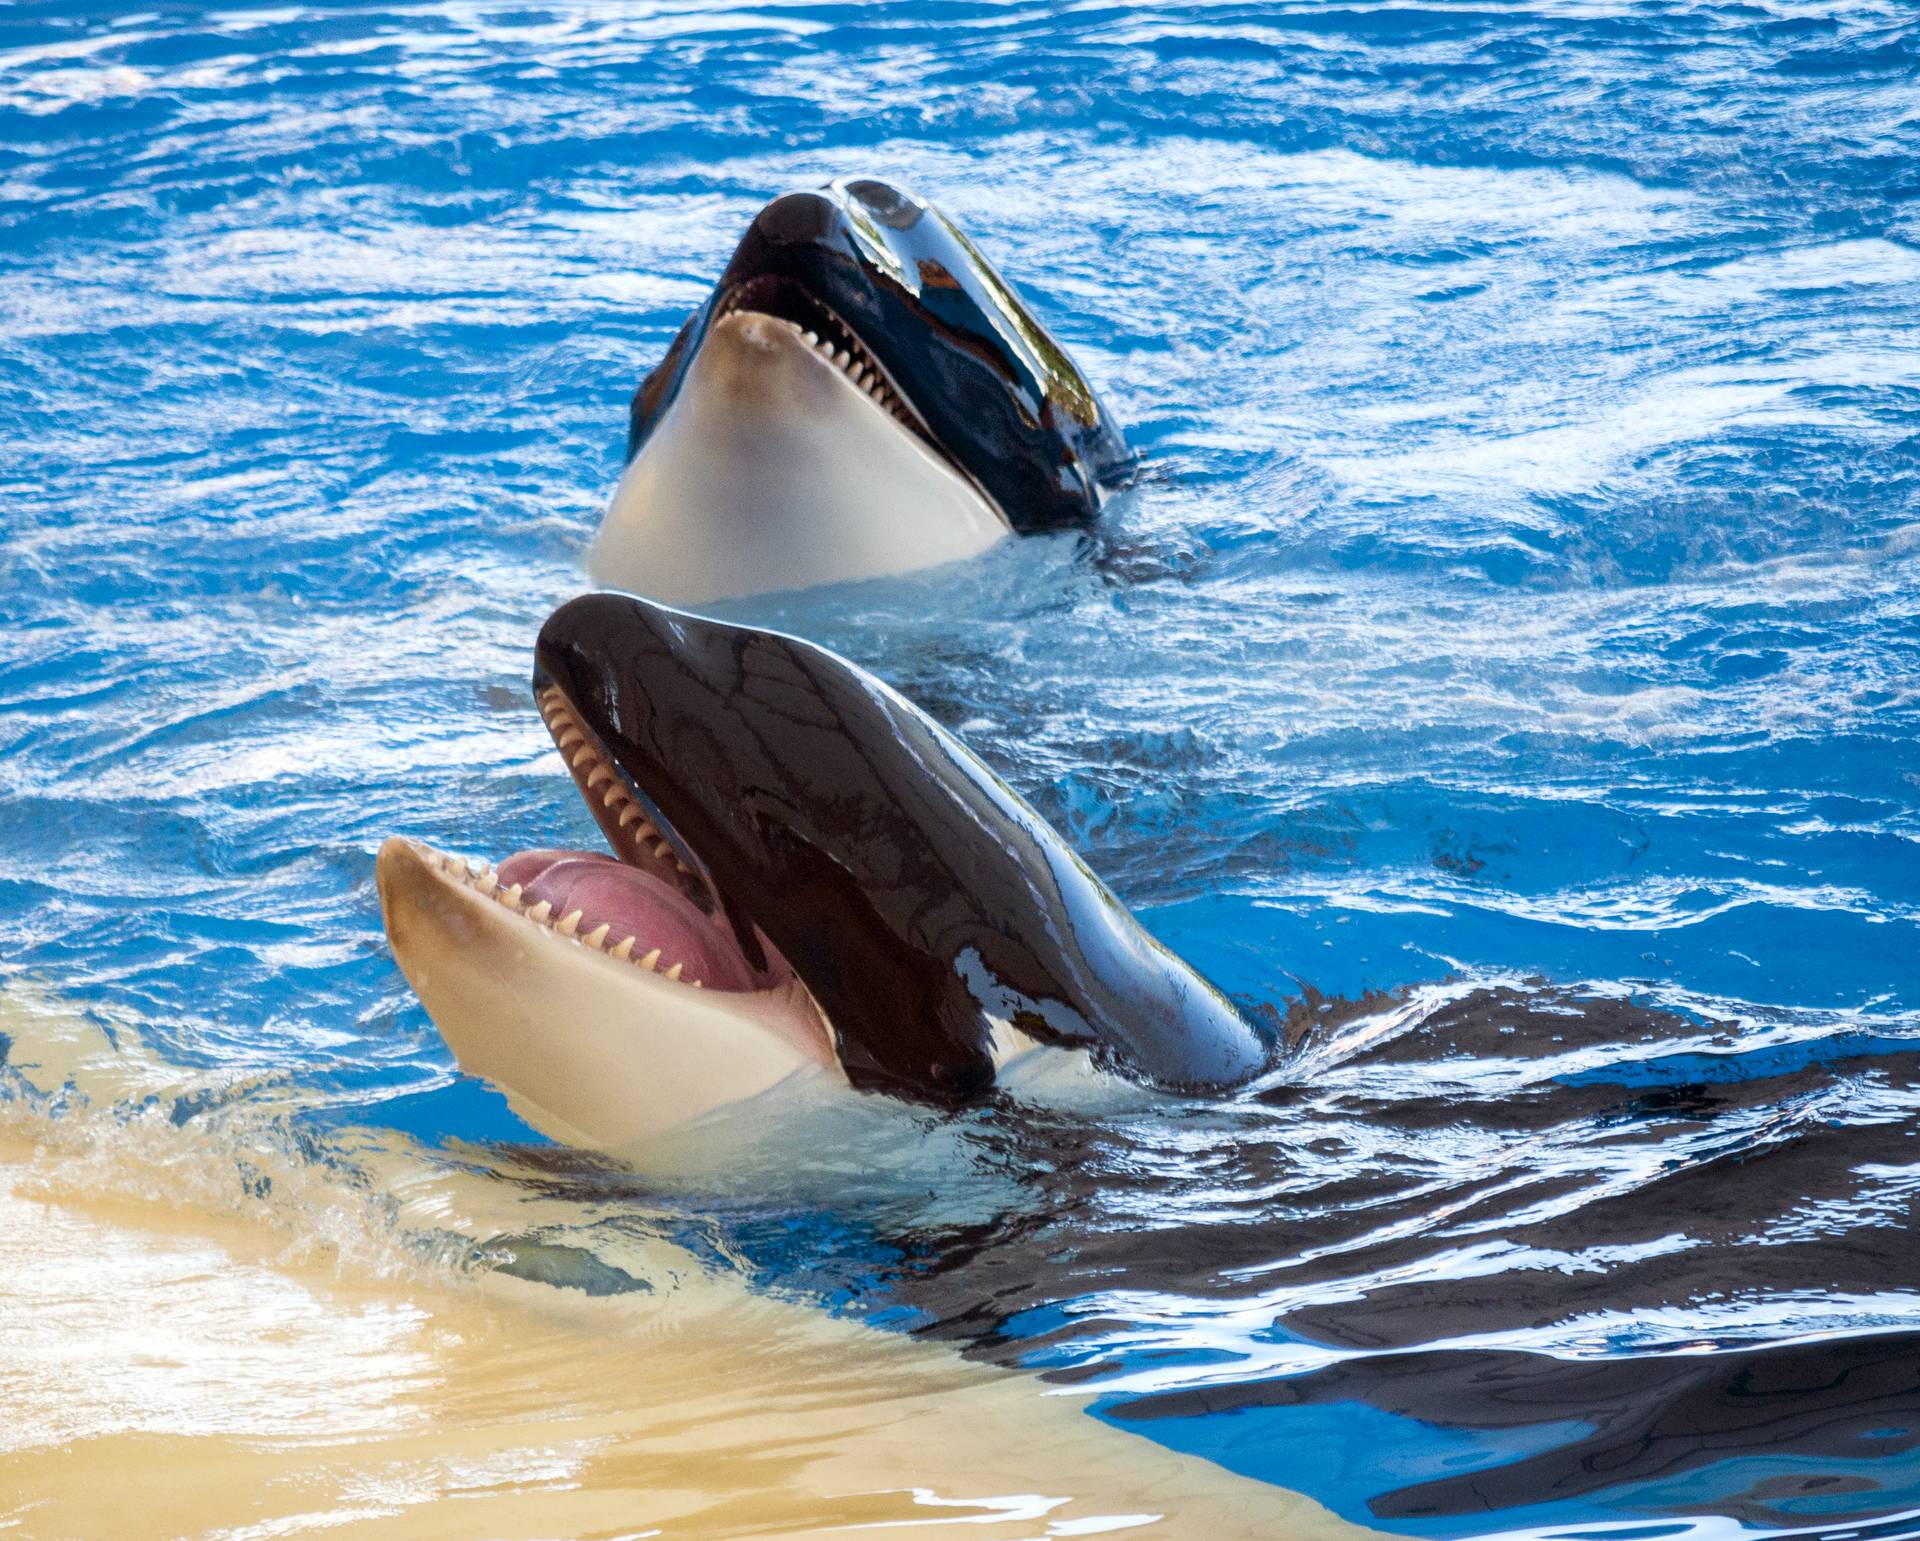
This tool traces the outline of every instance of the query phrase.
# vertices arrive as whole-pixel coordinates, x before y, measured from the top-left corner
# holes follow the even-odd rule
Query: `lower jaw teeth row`
[[[881,376],[872,366],[857,360],[849,349],[836,349],[831,341],[823,339],[813,330],[801,330],[802,338],[825,359],[839,369],[860,389],[891,415],[906,424],[908,420]]]
[[[555,920],[550,901],[543,900],[529,907],[521,903],[522,885],[516,884],[501,889],[495,867],[484,863],[477,874],[465,860],[439,855],[441,870],[513,911],[587,947],[650,972],[659,971],[666,979],[685,983],[694,988],[704,988],[702,979],[683,979],[684,963],[676,962],[664,970],[659,969],[661,951],[657,947],[639,957],[634,956],[637,938],[631,934],[612,947],[604,945],[611,926],[604,922],[583,935],[577,930],[584,911],[576,909]]]
[[[874,399],[874,405],[890,416],[896,416],[910,428],[906,415],[876,366],[854,356],[851,347],[835,347],[832,341],[790,319],[786,324],[799,333],[808,347],[847,377],[856,387]]]
[[[913,425],[882,377],[873,366],[855,358],[851,349],[836,348],[830,339],[824,339],[814,330],[803,328],[791,321],[785,321],[786,325],[798,332],[811,347],[843,372],[860,389],[891,415],[909,428]],[[741,308],[737,302],[731,302],[713,318],[719,320]]]

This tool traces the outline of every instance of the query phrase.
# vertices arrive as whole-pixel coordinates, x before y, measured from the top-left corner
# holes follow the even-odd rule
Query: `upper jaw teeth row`
[[[620,777],[596,751],[558,686],[548,686],[538,694],[538,706],[563,756],[588,797],[599,795],[604,809],[618,809],[618,828],[628,833],[638,851],[662,860],[671,859],[679,873],[690,874],[692,869],[680,860],[659,829],[647,818]]]
[[[661,949],[657,948],[635,957],[636,936],[630,935],[611,947],[606,944],[611,925],[604,922],[584,934],[578,929],[583,913],[577,908],[558,918],[553,915],[551,901],[543,900],[529,906],[522,901],[523,884],[501,887],[497,871],[491,863],[481,862],[477,869],[466,859],[435,852],[430,853],[441,871],[526,918],[583,945],[650,972],[660,971],[666,979],[703,988],[702,979],[683,979],[684,962],[677,962],[660,970]]]

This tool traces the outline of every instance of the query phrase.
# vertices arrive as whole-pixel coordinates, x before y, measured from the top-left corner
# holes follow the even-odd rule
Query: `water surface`
[[[1413,1536],[1913,1532],[1920,1499],[1920,1355],[1909,1227],[1920,1015],[1920,226],[1920,36],[1907,6],[1798,3],[1055,7],[953,4],[176,9],[103,25],[77,6],[20,7],[0,21],[0,580],[0,962],[141,1039],[194,1092],[124,1093],[125,1109],[189,1126],[271,1092],[285,1138],[402,1142],[540,1203],[501,1245],[576,1292],[642,1233],[764,1297],[865,1320],[1073,1387],[1108,1424]],[[941,1123],[868,1110],[803,1142],[690,1159],[647,1182],[543,1147],[490,1090],[460,1077],[383,949],[371,854],[395,830],[475,853],[594,838],[529,706],[524,680],[538,618],[582,583],[577,563],[620,461],[626,400],[767,196],[859,170],[894,176],[940,202],[1020,286],[1127,423],[1147,475],[1093,538],[1037,538],[922,576],[733,608],[843,648],[953,725],[1077,844],[1158,934],[1275,1022],[1290,1055],[1268,1086],[1211,1108],[1134,1102]]]

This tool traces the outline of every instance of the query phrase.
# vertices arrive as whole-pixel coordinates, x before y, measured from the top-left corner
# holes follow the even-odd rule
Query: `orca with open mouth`
[[[535,701],[611,850],[527,850],[493,865],[445,855],[401,836],[384,843],[377,870],[386,927],[397,960],[463,1068],[500,1086],[534,1126],[571,1144],[617,1149],[756,1095],[809,1068],[835,1084],[951,1107],[987,1097],[1008,1061],[1040,1048],[1086,1051],[1095,1067],[1167,1090],[1215,1090],[1249,1080],[1265,1066],[1265,1045],[1228,998],[1147,933],[1050,826],[952,735],[875,677],[825,649],[787,635],[700,618],[624,594],[575,598],[548,618],[536,649]]]
[[[1135,465],[1122,433],[1073,362],[979,251],[938,209],[885,182],[860,178],[778,197],[757,215],[712,292],[632,398],[627,466],[587,559],[595,582],[680,604],[908,571],[974,555],[1002,537],[1088,522]]]

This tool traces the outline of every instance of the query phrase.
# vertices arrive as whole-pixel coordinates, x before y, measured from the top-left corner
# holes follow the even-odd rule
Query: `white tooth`
[[[557,740],[559,747],[564,751],[573,745],[584,741],[585,734],[575,726],[565,730],[560,733]]]
[[[478,880],[476,885],[482,896],[492,896],[498,888],[498,880],[497,873],[490,867]]]
[[[644,848],[647,842],[659,836],[659,830],[648,821],[643,821],[634,832],[635,842]]]
[[[803,334],[806,341],[810,344],[817,345],[820,340],[816,332],[807,329]]]
[[[636,937],[630,935],[611,950],[611,955],[623,961],[630,960]]]
[[[562,920],[557,923],[555,928],[561,935],[570,937],[575,935],[583,913],[580,909],[575,909],[564,916]]]
[[[551,901],[543,900],[526,912],[529,918],[537,922],[546,923],[551,913]]]
[[[585,786],[591,791],[602,779],[612,779],[613,771],[603,762],[599,762],[589,774]]]
[[[570,762],[576,770],[585,760],[593,757],[593,752],[590,746],[583,746]]]
[[[691,981],[691,987],[697,989],[703,988],[703,981],[696,979]]]
[[[660,839],[654,846],[653,853],[656,857],[666,857],[671,851],[671,844],[664,839]]]
[[[660,949],[655,948],[639,960],[639,966],[648,970],[654,969],[660,956]]]
[[[834,358],[835,363],[843,367],[846,365],[850,357],[849,351],[845,349],[835,351]]]
[[[603,805],[608,808],[612,808],[624,793],[624,789],[616,785],[608,788],[603,798]]]
[[[610,928],[608,923],[603,922],[591,932],[580,938],[585,945],[597,949],[601,948]]]
[[[666,978],[673,981],[679,981],[683,968],[683,963],[677,962],[664,972]]]
[[[514,883],[508,891],[501,896],[503,902],[517,909],[520,904],[523,888],[522,884]]]
[[[624,828],[633,821],[643,819],[644,816],[638,806],[631,804],[622,810],[619,821],[619,827]]]

